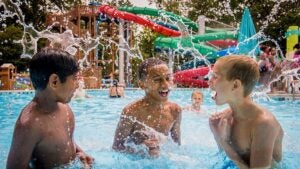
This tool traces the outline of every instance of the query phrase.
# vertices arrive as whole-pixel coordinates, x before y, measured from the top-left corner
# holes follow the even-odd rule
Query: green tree
[[[237,26],[241,20],[242,15],[244,7],[247,6],[251,13],[257,32],[261,31],[271,38],[277,41],[282,49],[285,49],[285,38],[284,34],[290,25],[296,25],[300,26],[300,1],[284,1],[262,0],[230,0],[226,1],[210,0],[202,0],[200,4],[198,0],[192,0],[186,4],[191,10],[189,12],[189,19],[196,20],[199,15],[204,15],[211,19],[217,20],[222,22],[233,26]]]
[[[118,7],[125,6],[132,6],[133,4],[128,0],[111,0],[108,4],[112,6]]]
[[[82,2],[79,0],[67,0],[63,1],[53,0],[29,0],[21,1],[7,0],[3,0],[3,3],[0,3],[0,15],[1,13],[0,22],[0,44],[1,42],[0,50],[0,63],[8,62],[13,63],[18,67],[18,71],[23,71],[23,69],[26,69],[28,63],[28,59],[21,59],[20,57],[22,53],[22,46],[18,43],[14,43],[21,39],[23,35],[23,31],[26,25],[32,25],[36,30],[40,31],[45,29],[45,24],[46,15],[50,12],[58,12],[56,11],[64,12],[74,6]],[[44,46],[46,42],[45,38],[38,41],[38,46]],[[6,12],[9,12],[14,15],[9,17],[5,17]]]
[[[16,66],[18,67],[18,71],[25,71],[27,67],[28,59],[24,59],[20,58],[20,56],[22,52],[22,46],[14,41],[20,40],[23,33],[22,29],[19,27],[12,25],[13,26],[8,26],[4,31],[0,32],[0,65],[2,65],[4,63],[12,63]]]
[[[166,11],[174,13],[178,15],[180,15],[182,11],[182,9],[179,9],[185,4],[181,1],[175,0],[155,0],[154,3],[158,5],[156,6],[160,9],[166,10]]]
[[[137,38],[139,38],[138,39],[137,43],[139,44],[139,48],[142,54],[143,58],[148,58],[153,57],[155,56],[154,47],[154,41],[159,35],[159,34],[154,32],[151,30],[147,28],[146,28],[141,32],[140,32]]]

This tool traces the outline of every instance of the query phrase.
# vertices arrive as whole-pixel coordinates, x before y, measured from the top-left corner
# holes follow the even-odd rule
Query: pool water
[[[74,112],[76,124],[74,137],[78,145],[95,158],[95,164],[92,168],[131,169],[137,168],[150,169],[188,169],[201,168],[206,169],[235,168],[235,166],[219,152],[208,125],[208,116],[186,111],[183,112],[181,127],[182,137],[181,135],[182,145],[178,146],[171,141],[161,146],[161,153],[160,157],[155,159],[138,157],[138,156],[115,152],[111,148],[115,129],[122,109],[129,103],[143,97],[144,93],[142,90],[125,90],[125,98],[108,98],[108,90],[89,90],[88,94],[91,98],[72,100],[70,104]],[[255,100],[265,107],[272,111],[280,122],[285,132],[283,147],[283,161],[280,168],[293,169],[298,169],[300,165],[300,131],[300,101],[288,101],[268,100],[259,98]],[[11,142],[14,124],[21,110],[32,98],[35,93],[31,92],[20,93],[14,92],[12,93],[0,93],[0,101],[1,105],[0,110],[0,168],[5,168],[7,157]],[[192,91],[191,89],[178,90],[171,91],[170,100],[177,103],[182,106],[190,105],[191,101],[190,98]],[[209,95],[209,90],[203,90],[205,100],[203,106],[209,114],[213,112],[222,110],[225,106],[217,107]]]

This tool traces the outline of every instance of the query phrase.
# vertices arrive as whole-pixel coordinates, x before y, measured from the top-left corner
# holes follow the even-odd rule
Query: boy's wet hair
[[[160,65],[163,64],[167,65],[166,62],[163,61],[157,58],[149,58],[145,60],[140,64],[139,69],[138,76],[139,80],[144,80],[146,77],[148,73],[148,69],[154,66]]]
[[[225,75],[227,80],[232,80],[239,79],[244,87],[244,96],[248,96],[250,94],[257,83],[259,79],[260,74],[259,73],[259,69],[258,64],[255,60],[248,56],[244,55],[229,55],[231,56],[226,56],[219,59],[217,61],[222,63],[222,69],[225,69],[226,73]]]
[[[46,88],[51,74],[57,74],[61,83],[65,82],[67,77],[76,73],[79,71],[79,67],[77,62],[74,57],[65,51],[61,50],[62,49],[50,48],[44,48],[33,56],[29,64],[30,73],[30,77],[34,88],[37,90],[43,90]]]

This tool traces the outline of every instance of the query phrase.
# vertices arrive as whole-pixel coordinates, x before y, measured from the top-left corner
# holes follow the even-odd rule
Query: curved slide
[[[162,34],[166,36],[171,36],[176,37],[181,35],[182,34],[178,31],[173,30],[169,28],[159,25],[149,20],[143,18],[131,13],[120,11],[108,5],[103,5],[98,8],[100,13],[104,13],[112,17],[120,18],[125,20],[132,21],[139,24],[149,28],[154,31]]]
[[[103,5],[99,7],[99,12],[104,13],[112,17],[120,18],[126,20],[132,21],[136,23],[140,24],[166,36],[174,36],[172,37],[180,36],[181,33],[177,31],[155,23],[149,20],[142,18],[134,14],[143,14],[147,15],[154,16],[166,15],[171,18],[175,21],[180,20],[185,24],[189,26],[193,29],[198,28],[196,23],[188,19],[166,11],[149,8],[133,7],[122,7],[118,10],[108,5]],[[213,40],[227,39],[231,39],[236,38],[236,32],[226,32],[222,31],[224,32],[219,32],[209,33],[201,35],[192,36],[191,39],[195,44],[192,45],[202,54],[207,56],[207,54],[212,55],[218,51],[214,48],[206,45],[196,44],[199,42]],[[175,39],[171,38],[164,38],[160,37],[155,40],[155,45],[159,47],[170,48],[178,48],[179,39],[183,47],[190,46],[189,39],[180,40],[180,38]],[[215,57],[217,56],[212,56]]]
[[[169,18],[171,19],[169,20],[176,22],[180,21],[190,29],[191,29],[196,32],[197,32],[199,28],[197,23],[185,17],[180,16],[175,14],[171,12],[163,11],[165,10],[160,10],[152,8],[142,7],[134,7],[122,6],[124,7],[117,8],[121,11],[126,11],[130,13],[137,14],[147,15],[152,16],[160,17],[161,16],[165,16]],[[220,32],[229,31],[231,30],[225,29],[217,29],[215,28],[205,27],[205,32],[207,33]]]
[[[218,50],[212,47],[206,45],[202,45],[197,43],[190,43],[192,42],[188,39],[179,39],[171,38],[157,37],[154,42],[155,46],[160,48],[167,49],[178,49],[180,45],[183,47],[188,47],[192,48],[192,47],[198,50],[198,52],[202,54],[203,55],[207,55],[207,58],[210,58],[212,54],[218,51]]]
[[[174,73],[173,78],[174,78],[174,82],[178,84],[183,85],[187,87],[193,87],[206,88],[209,86],[208,83],[208,79],[205,79],[205,77],[208,73],[209,72],[209,68],[207,67],[199,67],[201,68],[190,69],[181,71]]]
[[[141,14],[146,15],[159,17],[160,16],[165,16],[169,18],[173,21],[175,22],[180,21],[182,21],[185,26],[186,24],[186,26],[194,31],[198,31],[198,27],[197,23],[196,23],[189,19],[175,14],[171,12],[168,12],[163,10],[159,10],[151,8],[143,7],[131,7],[126,6],[118,8],[121,11],[126,11],[135,14]]]
[[[212,47],[205,45],[199,44],[199,42],[202,42],[215,40],[236,39],[237,37],[237,33],[235,32],[218,32],[214,33],[209,33],[183,38],[172,38],[160,37],[156,38],[155,43],[154,41],[155,46],[163,48],[166,48],[177,49],[179,44],[183,47],[189,47],[194,46],[194,48],[198,50],[202,55],[207,55],[208,60],[209,59],[215,59],[220,55],[217,55],[218,50]]]
[[[185,47],[189,47],[193,46],[203,55],[207,55],[214,58],[207,58],[210,59],[215,59],[217,56],[216,52],[219,51],[214,48],[203,44],[198,44],[196,43],[207,41],[212,41],[211,45],[219,46],[223,46],[221,45],[228,47],[235,42],[231,43],[228,39],[237,39],[237,33],[234,31],[225,31],[221,29],[215,29],[206,27],[206,32],[212,32],[200,35],[197,35],[190,37],[192,42],[195,44],[190,44],[190,39],[186,38],[180,40],[180,38],[166,38],[158,37],[155,41],[155,46],[162,48],[169,48],[174,49],[178,48],[178,44],[180,41],[181,46]],[[132,7],[124,6],[124,7],[117,8],[121,11],[129,12],[135,14],[140,14],[152,16],[156,16],[158,17],[164,15],[170,18],[173,22],[181,21],[192,30],[197,31],[198,27],[197,23],[196,23],[189,19],[175,14],[167,11],[144,7]],[[212,40],[220,40],[214,42]]]

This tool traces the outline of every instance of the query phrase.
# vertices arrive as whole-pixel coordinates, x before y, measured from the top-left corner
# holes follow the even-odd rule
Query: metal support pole
[[[124,29],[123,24],[124,26],[124,20],[120,19],[119,26],[119,83],[125,85],[124,74],[124,48],[125,44],[123,43],[125,43],[124,34]]]

